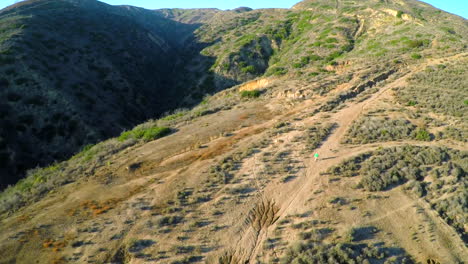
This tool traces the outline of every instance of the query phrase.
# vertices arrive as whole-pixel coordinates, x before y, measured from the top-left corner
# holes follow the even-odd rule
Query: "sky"
[[[199,0],[195,1],[191,0],[174,0],[170,1],[164,0],[100,0],[113,5],[130,5],[142,7],[149,9],[168,8],[208,8],[233,9],[241,6],[245,6],[253,8],[290,8],[300,0],[221,0]],[[468,20],[468,0],[425,0],[423,1],[445,11],[461,16]],[[0,0],[0,8],[3,8],[18,1],[19,0]]]

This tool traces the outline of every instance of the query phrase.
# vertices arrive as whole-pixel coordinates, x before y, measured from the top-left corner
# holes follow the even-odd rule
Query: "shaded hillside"
[[[0,106],[1,126],[0,130],[1,146],[0,152],[1,186],[14,183],[25,170],[40,165],[45,165],[68,157],[85,145],[118,135],[122,131],[148,119],[157,116],[178,106],[182,97],[191,93],[190,89],[176,89],[179,74],[183,76],[178,65],[183,62],[184,46],[176,41],[182,36],[188,39],[197,25],[186,25],[163,18],[153,12],[137,8],[123,7],[113,7],[93,1],[27,1],[0,11],[0,48]],[[193,51],[186,56],[193,56],[201,47],[192,44]]]

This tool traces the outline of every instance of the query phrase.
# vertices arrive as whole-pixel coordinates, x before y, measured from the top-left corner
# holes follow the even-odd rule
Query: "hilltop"
[[[91,0],[39,0],[22,2],[0,11],[0,80],[1,92],[0,160],[3,186],[17,182],[0,193],[0,263],[352,263],[466,263],[467,222],[467,104],[468,21],[413,0],[387,0],[339,1],[306,0],[289,9],[175,9],[147,10],[130,6],[112,6]],[[320,154],[317,162],[311,157],[315,153]]]

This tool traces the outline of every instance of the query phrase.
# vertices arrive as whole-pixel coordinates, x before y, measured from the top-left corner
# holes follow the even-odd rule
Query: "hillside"
[[[199,25],[178,22],[165,18],[161,13],[128,6],[115,7],[94,1],[25,1],[3,10],[0,14],[1,34],[1,77],[0,81],[2,97],[1,108],[2,124],[0,134],[2,141],[0,155],[2,174],[0,188],[16,183],[28,169],[66,159],[87,145],[115,136],[137,124],[179,107],[192,105],[200,101],[208,91],[214,92],[217,88],[202,81],[206,78],[206,70],[212,65],[212,59],[198,54],[207,44],[196,42],[193,32]],[[227,86],[220,85],[219,90]]]
[[[162,62],[171,61],[177,52],[174,47],[170,47],[162,37],[164,32],[151,32],[131,19],[102,11],[100,5],[83,7],[64,1],[31,1],[22,3],[18,7],[5,9],[0,14],[2,38],[0,46],[2,63],[0,67],[1,74],[2,122],[0,136],[4,140],[1,151],[2,175],[2,187],[17,182],[18,176],[28,169],[67,158],[86,144],[94,143],[119,134],[123,130],[133,126],[169,109],[175,102],[166,102],[175,96],[168,91],[172,85],[169,80],[160,77],[171,75],[174,67],[168,67]],[[154,23],[165,23],[160,19],[155,19]],[[160,43],[151,39],[162,39]]]
[[[23,171],[40,163],[44,168],[29,170],[27,177],[0,193],[0,263],[429,263],[468,263],[467,207],[468,127],[467,21],[415,0],[386,1],[306,0],[289,9],[173,9],[149,10],[128,6],[111,6],[94,1],[37,0],[24,2],[0,11],[0,73],[2,121],[0,137],[2,174],[12,178],[2,184],[15,183]]]
[[[231,11],[222,11],[214,9],[188,10],[177,9],[151,11],[129,6],[111,6],[95,1],[36,0],[22,2],[1,11],[0,17],[2,39],[1,43],[2,99],[0,108],[2,119],[0,159],[3,175],[0,188],[15,183],[24,176],[25,170],[66,159],[87,145],[112,137],[142,122],[181,107],[190,107],[202,100],[204,96],[264,75],[271,76],[291,75],[295,78],[314,80],[346,66],[380,63],[404,62],[414,57],[460,52],[465,47],[466,20],[439,12],[417,2],[383,4],[371,1],[362,5],[344,1],[335,6],[320,1],[302,2],[290,10],[277,9],[265,10],[240,9]]]

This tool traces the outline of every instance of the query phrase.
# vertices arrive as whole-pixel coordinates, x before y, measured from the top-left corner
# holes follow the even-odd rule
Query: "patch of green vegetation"
[[[410,48],[414,48],[427,47],[429,45],[430,41],[431,40],[425,39],[423,40],[411,40],[407,42],[407,46]]]
[[[313,16],[313,12],[309,11],[305,11],[301,12],[297,22],[296,25],[297,33],[300,34],[312,28],[313,28],[313,23],[312,25],[310,21],[311,21]]]
[[[157,223],[159,227],[172,226],[174,226],[180,223],[184,220],[184,218],[180,216],[165,216],[161,218],[160,218]]]
[[[155,243],[153,240],[143,240],[131,239],[129,242],[129,244],[127,246],[129,252],[133,253],[138,252],[148,247],[149,247]]]
[[[161,120],[168,121],[170,121],[175,120],[188,114],[188,111],[181,110],[183,111],[178,111],[170,115],[164,116],[166,117],[161,118]]]
[[[91,144],[87,144],[89,145],[84,146],[80,152],[75,155],[70,159],[73,159],[82,158],[83,161],[86,162],[91,160],[95,156],[98,151],[98,148],[94,146],[96,145]]]
[[[248,66],[246,66],[241,68],[241,72],[244,73],[255,74],[257,71],[255,67],[256,66],[250,65]]]
[[[423,141],[430,141],[431,139],[431,134],[427,131],[423,129],[418,129],[416,132],[415,138],[418,140]]]
[[[238,27],[242,27],[255,22],[256,21],[260,18],[260,14],[258,13],[245,17],[240,17],[235,19],[237,20],[235,22],[237,23]]]
[[[247,35],[242,35],[242,37],[238,38],[236,42],[236,45],[240,47],[243,47],[251,44],[257,37],[256,35],[252,34],[245,34]]]
[[[308,75],[308,76],[313,77],[317,76],[321,73],[315,72],[310,72]]]
[[[258,98],[261,94],[261,92],[257,90],[254,90],[250,91],[242,91],[240,94],[242,98]]]
[[[139,140],[148,141],[154,140],[165,136],[171,133],[171,129],[166,127],[160,127],[154,126],[156,127],[142,128],[138,128],[138,127],[130,131],[123,132],[118,138],[118,141],[122,142],[127,140],[130,139],[135,139]]]
[[[291,66],[293,66],[293,68],[300,68],[304,67],[304,64],[300,63],[295,63]]]
[[[268,76],[274,75],[277,76],[284,75],[289,71],[286,68],[282,67],[272,67],[271,69],[270,67],[266,74]]]
[[[43,169],[35,170],[31,171],[26,178],[23,179],[18,182],[14,187],[17,191],[22,192],[30,192],[33,187],[41,183],[44,183],[50,175],[52,175],[57,172],[63,167],[60,163],[56,163]]]
[[[418,53],[413,53],[412,55],[411,53],[411,58],[414,59],[421,59],[422,57],[423,56]]]
[[[404,13],[403,12],[399,10],[398,12],[397,10],[397,13],[396,17],[398,18],[402,18],[402,16]]]
[[[289,38],[292,32],[292,27],[295,21],[294,19],[289,19],[282,21],[277,21],[275,25],[270,27],[265,30],[265,34],[272,36],[276,41],[280,42]]]
[[[383,47],[380,46],[383,45],[379,42],[375,40],[370,40],[368,43],[367,48],[365,49],[370,50],[379,50]]]
[[[353,23],[357,23],[356,19],[354,18],[345,17],[341,17],[339,20],[340,23],[346,23],[344,24]]]
[[[121,144],[116,140],[111,139],[95,146],[89,145],[84,147],[82,151],[74,156],[70,160],[59,163],[56,163],[48,167],[32,169],[28,171],[26,177],[15,185],[9,187],[0,193],[0,214],[11,211],[15,211],[28,204],[37,201],[58,187],[73,182],[84,174],[88,175],[92,175],[97,167],[106,166],[106,161],[110,156],[136,143],[129,141]]]
[[[335,59],[340,57],[342,54],[342,52],[340,51],[335,51],[333,52],[326,57],[326,61],[329,62],[335,60]]]
[[[447,27],[441,27],[441,29],[445,32],[449,34],[455,35],[456,33],[456,32],[453,28]]]

